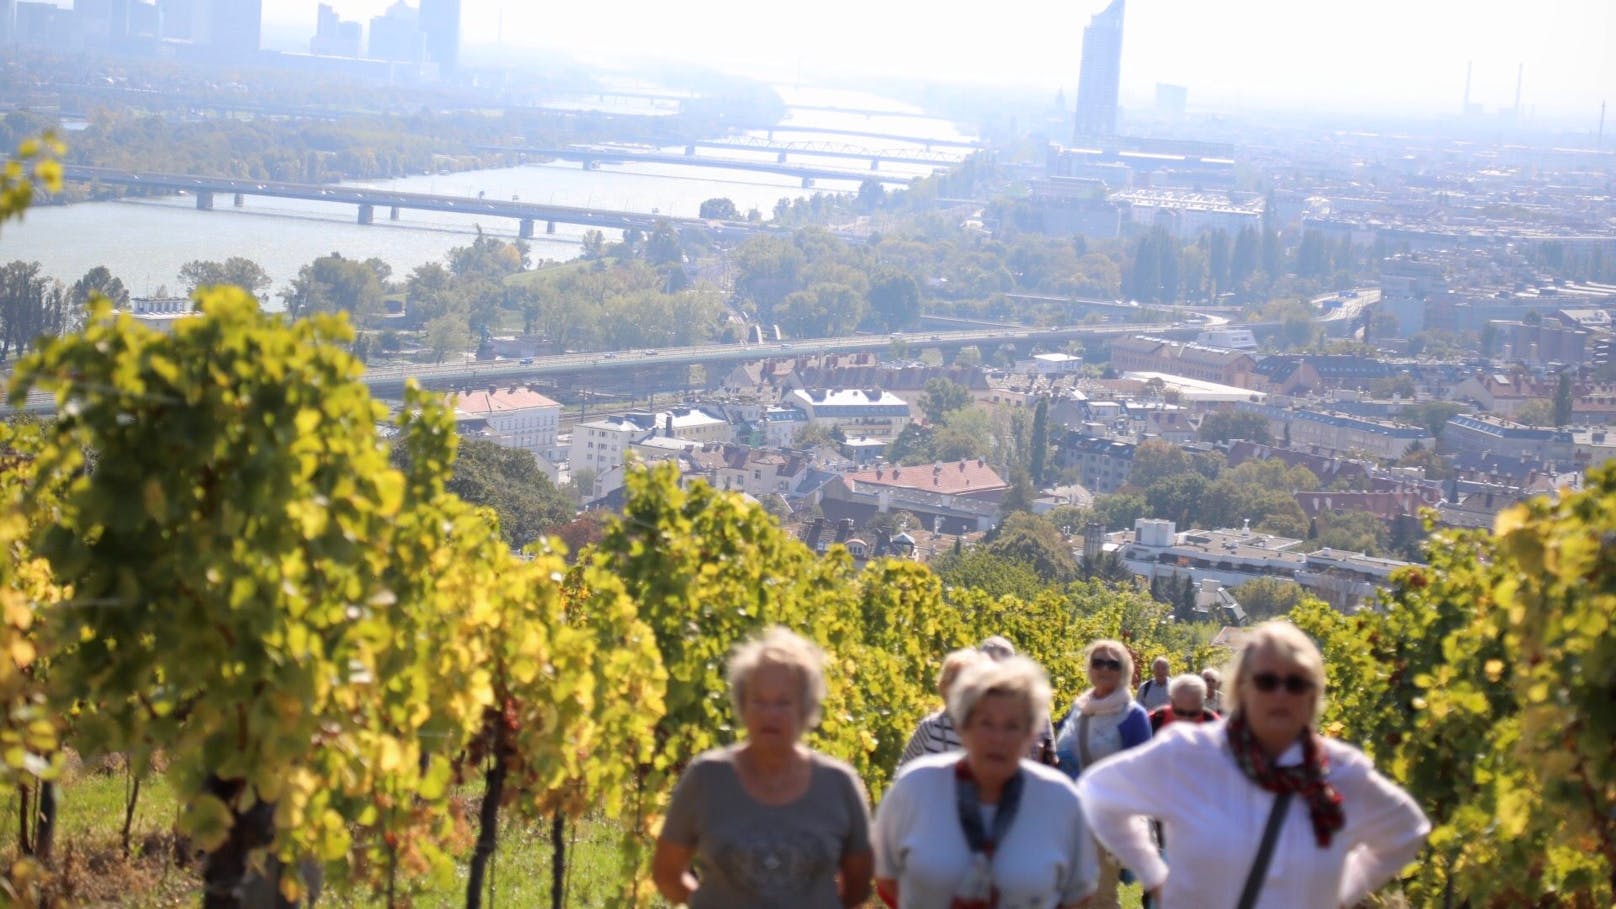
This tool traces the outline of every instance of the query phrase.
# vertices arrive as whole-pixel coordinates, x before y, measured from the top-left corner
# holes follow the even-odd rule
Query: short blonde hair
[[[989,658],[986,654],[976,649],[965,648],[953,651],[945,656],[938,674],[936,683],[940,694],[946,700],[949,692],[958,677],[963,670],[976,663]]]
[[[1090,643],[1082,653],[1082,665],[1085,673],[1089,671],[1090,663],[1094,654],[1099,650],[1104,649],[1115,652],[1123,666],[1120,676],[1119,687],[1126,688],[1131,687],[1134,671],[1134,663],[1131,651],[1119,641],[1112,639],[1099,639]]]
[[[1314,722],[1322,715],[1325,703],[1326,677],[1322,655],[1315,643],[1302,631],[1288,621],[1276,619],[1264,623],[1253,629],[1227,669],[1228,676],[1232,681],[1222,691],[1225,706],[1232,715],[1241,711],[1242,688],[1249,679],[1251,657],[1259,652],[1272,651],[1294,662],[1314,684]]]
[[[1201,676],[1208,686],[1221,686],[1222,682],[1222,674],[1217,668],[1211,667],[1207,667],[1200,672]]]
[[[955,683],[948,699],[948,712],[957,730],[965,728],[973,712],[982,699],[991,695],[1004,695],[1019,698],[1026,707],[1029,732],[1041,728],[1047,719],[1052,693],[1047,675],[1037,663],[1025,657],[1016,656],[1000,660],[980,660],[965,668]]]
[[[781,666],[796,671],[802,683],[801,701],[803,730],[811,729],[818,724],[826,691],[824,671],[825,654],[816,644],[782,626],[771,626],[737,646],[728,661],[727,670],[732,704],[738,717],[743,713],[747,684],[758,669],[767,665]]]

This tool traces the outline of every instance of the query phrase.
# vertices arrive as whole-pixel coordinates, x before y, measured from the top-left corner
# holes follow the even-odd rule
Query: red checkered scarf
[[[1327,781],[1329,763],[1320,736],[1311,729],[1305,729],[1300,736],[1304,762],[1294,766],[1279,767],[1267,758],[1243,716],[1237,712],[1228,719],[1226,726],[1228,738],[1235,760],[1246,777],[1261,788],[1274,793],[1290,792],[1300,794],[1307,804],[1316,840],[1320,849],[1329,847],[1334,833],[1345,826],[1341,795]]]

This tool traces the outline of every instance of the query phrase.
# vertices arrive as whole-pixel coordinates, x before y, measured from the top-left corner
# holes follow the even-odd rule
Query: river
[[[246,196],[243,209],[232,208],[229,196],[219,196],[214,211],[197,211],[191,196],[32,207],[23,220],[0,227],[0,261],[38,261],[49,275],[69,284],[97,265],[104,265],[138,296],[183,289],[177,272],[186,261],[244,256],[261,264],[280,290],[308,261],[334,251],[358,260],[376,256],[391,265],[397,278],[467,242],[479,227],[490,236],[516,237],[516,222],[442,213],[402,211],[400,221],[388,221],[382,209],[373,225],[358,225],[353,205]],[[704,199],[727,196],[743,212],[756,207],[767,219],[777,201],[816,192],[852,192],[859,181],[818,180],[812,190],[804,190],[798,178],[741,170],[662,164],[605,165],[586,171],[577,164],[559,162],[356,183],[405,191],[506,199],[694,217]],[[875,116],[818,110],[793,110],[777,129],[776,140],[892,154],[919,152],[918,146],[867,137],[788,134],[791,125],[943,139],[964,139],[951,122],[907,116]],[[914,112],[918,111],[877,96],[845,91],[780,87],[787,104]],[[532,241],[534,260],[575,258],[584,227],[557,224],[556,235],[541,234]],[[853,159],[795,155],[793,161],[855,173],[869,165]],[[931,172],[931,166],[882,163],[882,173],[912,176]],[[757,152],[701,150],[703,157],[749,158]],[[962,157],[964,148],[947,152]]]

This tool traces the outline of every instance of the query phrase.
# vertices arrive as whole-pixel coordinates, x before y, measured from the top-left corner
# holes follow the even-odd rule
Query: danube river
[[[462,244],[479,228],[491,236],[516,237],[515,221],[403,210],[400,221],[387,221],[382,209],[374,225],[357,225],[355,207],[324,202],[247,197],[243,209],[232,208],[229,195],[218,197],[215,211],[197,211],[190,196],[38,207],[0,229],[0,261],[39,260],[47,274],[69,283],[97,265],[105,265],[138,296],[183,289],[177,272],[186,261],[244,256],[261,263],[280,290],[308,261],[334,251],[351,258],[379,258],[389,263],[398,277]],[[366,182],[361,185],[428,193],[494,198],[695,217],[702,200],[729,197],[743,213],[755,207],[767,218],[778,200],[816,192],[852,192],[858,181],[821,180],[805,191],[797,178],[742,170],[662,164],[603,165],[596,171],[561,162]],[[942,139],[962,138],[953,124],[933,119],[793,110],[774,140],[901,154],[918,152],[918,147],[881,139],[788,133],[789,126],[821,127]],[[781,88],[788,104],[905,111],[892,101],[859,93]],[[533,259],[563,259],[576,257],[584,227],[558,224],[556,235],[545,235],[533,239]],[[869,166],[864,161],[797,155],[795,161],[854,173]],[[931,172],[930,166],[882,164],[883,173],[911,176]],[[756,157],[752,152],[703,150],[703,156]]]

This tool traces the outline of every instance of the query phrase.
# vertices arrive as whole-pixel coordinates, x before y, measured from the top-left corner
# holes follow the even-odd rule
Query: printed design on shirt
[[[737,831],[714,855],[714,863],[737,888],[765,899],[780,900],[800,897],[811,890],[814,884],[832,876],[836,869],[836,861],[824,839],[806,831],[789,829],[762,823],[752,823]]]

